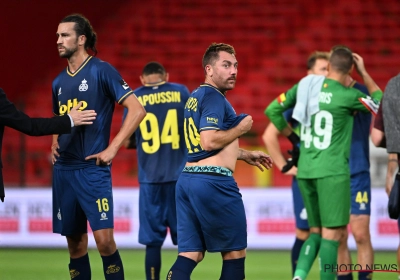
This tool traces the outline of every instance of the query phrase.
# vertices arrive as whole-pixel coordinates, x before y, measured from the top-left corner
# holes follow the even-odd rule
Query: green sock
[[[328,280],[332,280],[336,279],[337,265],[337,259],[339,243],[338,241],[330,240],[322,238],[321,242],[319,255],[320,265],[320,279]]]
[[[305,279],[309,272],[316,257],[318,253],[321,241],[321,235],[315,233],[311,233],[309,237],[304,243],[301,249],[298,261],[294,275],[300,277],[301,279]]]

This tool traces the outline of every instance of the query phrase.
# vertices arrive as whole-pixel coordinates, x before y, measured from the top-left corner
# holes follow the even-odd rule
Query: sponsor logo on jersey
[[[79,86],[79,91],[84,92],[82,91],[87,91],[88,89],[88,85],[86,80],[84,79]]]
[[[207,123],[218,124],[218,118],[207,117],[207,119],[206,117]]]
[[[279,95],[277,99],[277,102],[282,106],[284,106],[283,102],[286,101],[286,97],[285,93],[283,93]]]
[[[119,82],[123,88],[125,90],[129,89],[129,86],[122,78]]]
[[[61,101],[59,101],[59,114],[61,115],[68,114],[72,108],[78,105],[78,99],[76,98],[72,99],[74,100],[69,99],[68,101],[67,99],[67,104],[61,104]],[[88,104],[86,101],[81,100],[82,102],[82,106],[78,109],[81,111],[82,111],[87,108]]]

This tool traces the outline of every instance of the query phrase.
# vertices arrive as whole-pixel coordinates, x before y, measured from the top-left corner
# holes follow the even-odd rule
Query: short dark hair
[[[348,48],[344,46],[337,46],[333,48],[331,53],[329,62],[331,66],[332,69],[339,72],[343,74],[348,74],[352,67],[354,63],[354,60],[352,51]]]
[[[166,71],[162,64],[161,64],[157,62],[153,61],[154,62],[150,62],[145,65],[142,71],[142,75],[146,75],[157,74],[165,75],[166,73]]]
[[[219,53],[220,51],[224,51],[233,55],[235,55],[236,54],[234,49],[231,45],[223,43],[216,43],[214,42],[208,47],[203,56],[202,63],[203,69],[205,69],[205,66],[211,64],[209,65],[214,65],[215,61],[219,59]]]
[[[329,61],[329,56],[330,56],[328,52],[315,51],[308,57],[307,62],[307,70],[308,70],[312,69],[315,65],[317,59],[323,59]]]
[[[73,22],[75,23],[74,27],[75,33],[76,31],[77,36],[83,35],[87,38],[85,44],[85,50],[89,49],[93,51],[95,57],[97,54],[96,43],[97,39],[97,35],[87,18],[80,14],[71,14],[62,19],[60,23]]]

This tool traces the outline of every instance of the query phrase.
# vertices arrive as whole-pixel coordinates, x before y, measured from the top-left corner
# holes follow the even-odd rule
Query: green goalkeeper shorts
[[[344,226],[349,224],[351,199],[350,182],[350,175],[340,175],[314,179],[297,179],[307,212],[309,227],[324,227],[328,228]]]

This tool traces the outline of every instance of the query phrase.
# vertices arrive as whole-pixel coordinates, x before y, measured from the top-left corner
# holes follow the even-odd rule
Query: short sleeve
[[[223,126],[223,122],[225,113],[225,106],[226,104],[224,96],[218,93],[212,92],[207,92],[202,101],[200,105],[201,114],[200,119],[200,124],[199,131],[210,130],[221,130]]]

